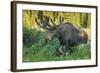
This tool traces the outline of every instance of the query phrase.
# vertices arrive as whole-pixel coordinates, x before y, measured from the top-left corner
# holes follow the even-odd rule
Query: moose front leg
[[[61,59],[64,55],[64,51],[62,50],[63,48],[62,44],[59,49]]]
[[[61,45],[59,49],[59,51],[61,54],[65,54],[64,53],[62,49],[63,46]]]
[[[61,45],[59,49],[59,51],[62,57],[63,56],[67,56],[69,53],[69,52],[66,47],[66,45]]]
[[[63,42],[60,43],[63,45],[60,46],[59,51],[61,54],[61,55],[66,56],[70,53],[71,50],[68,42],[67,41],[65,42],[61,43]]]

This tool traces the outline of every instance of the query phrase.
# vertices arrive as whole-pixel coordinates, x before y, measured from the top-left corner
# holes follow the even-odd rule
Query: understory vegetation
[[[45,43],[45,39],[47,32],[42,32],[33,30],[29,30],[24,28],[23,39],[24,37],[23,43],[24,41],[23,46],[23,62],[32,62],[47,61],[53,61],[68,60],[82,60],[89,59],[91,58],[91,54],[90,49],[91,51],[90,46],[90,42],[89,40],[86,47],[84,44],[82,44],[78,46],[77,46],[70,48],[74,51],[73,52],[65,56],[58,56],[59,52],[59,50],[60,44],[58,39],[56,38],[55,38],[51,41],[50,41],[47,43]]]

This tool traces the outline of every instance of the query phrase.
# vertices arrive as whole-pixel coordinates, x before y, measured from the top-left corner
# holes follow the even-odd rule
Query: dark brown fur
[[[50,40],[52,40],[52,38],[57,37],[58,37],[59,41],[60,41],[60,45],[66,48],[64,49],[65,48],[61,49],[65,51],[70,51],[70,48],[74,46],[78,45],[82,43],[87,43],[88,39],[88,35],[85,31],[81,31],[77,29],[70,23],[62,23],[64,24],[60,24],[57,28],[56,26],[56,29],[51,32],[50,30],[49,33],[48,33],[46,38],[46,42]]]

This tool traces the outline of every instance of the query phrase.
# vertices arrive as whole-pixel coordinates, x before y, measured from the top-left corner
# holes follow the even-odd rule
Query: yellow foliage
[[[58,17],[55,21],[55,22],[58,26],[59,22],[59,16],[62,16],[64,18],[64,22],[70,22],[76,27],[80,27],[81,26],[81,22],[84,20],[80,18],[83,17],[86,13],[72,12],[58,12]],[[22,16],[23,20],[23,23],[22,21],[23,25],[24,26],[28,28],[26,29],[34,29],[42,31],[45,31],[43,29],[38,26],[35,20],[35,17],[37,17],[37,12],[39,11],[33,10],[23,10],[23,18]],[[53,11],[43,11],[43,15],[48,16],[50,16],[50,18],[53,18]],[[87,24],[88,22],[87,26],[90,30],[91,20],[91,15],[92,14],[88,13],[88,19]],[[51,22],[50,24],[52,25]]]

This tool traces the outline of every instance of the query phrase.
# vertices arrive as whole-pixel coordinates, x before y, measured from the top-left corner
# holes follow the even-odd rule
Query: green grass
[[[60,46],[59,47],[60,43],[59,45],[59,40],[56,38],[51,41],[47,43],[45,43],[45,37],[47,33],[43,32],[42,32],[38,34],[35,33],[39,33],[35,31],[34,33],[30,33],[31,35],[34,34],[32,35],[37,36],[36,39],[35,43],[33,44],[32,45],[31,38],[28,39],[31,40],[27,42],[29,43],[26,42],[22,45],[24,45],[23,48],[23,62],[32,62],[47,61],[53,61],[68,60],[81,60],[90,59],[91,58],[91,54],[90,49],[91,51],[90,47],[91,49],[90,44],[90,40],[87,45],[88,46],[84,46],[84,44],[82,44],[78,46],[71,48],[72,50],[73,48],[73,52],[65,56],[58,56],[55,54],[59,52],[56,50],[58,50]]]

